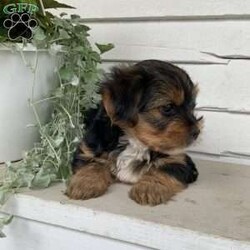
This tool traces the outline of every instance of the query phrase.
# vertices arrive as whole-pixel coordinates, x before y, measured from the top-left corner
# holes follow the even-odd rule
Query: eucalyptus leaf
[[[60,76],[62,80],[66,81],[70,81],[73,77],[74,75],[73,71],[69,68],[61,68],[59,71]]]
[[[69,15],[67,13],[63,12],[61,14],[60,12],[60,17],[63,17]]]
[[[8,191],[6,190],[0,190],[0,205],[6,204],[4,203],[7,201],[8,197],[7,198],[8,194]]]
[[[13,219],[14,216],[12,215],[7,215],[1,218],[0,219],[0,238],[3,238],[7,236],[2,232],[3,227],[6,225],[10,224]]]
[[[5,164],[7,168],[11,167],[12,163],[10,161],[6,161]]]
[[[33,33],[34,35],[33,34],[33,39],[36,40],[41,41],[46,39],[46,36],[42,28],[38,27],[37,27]]]
[[[60,3],[54,0],[42,0],[43,4],[45,9],[54,8],[69,8],[74,9],[76,8],[69,5],[62,3]]]
[[[37,188],[47,188],[51,182],[50,174],[49,176],[48,174],[44,172],[43,168],[41,168],[39,172],[34,178],[32,181],[31,186]]]
[[[101,58],[99,54],[97,52],[93,51],[92,53],[91,51],[90,57],[91,55],[91,59],[97,62],[101,62]]]
[[[1,227],[1,220],[0,222],[0,238],[5,238],[7,236],[1,231],[3,227],[3,224]]]
[[[56,147],[60,146],[64,140],[65,139],[61,136],[55,139],[57,140],[54,140],[54,143]]]
[[[62,29],[60,29],[59,32],[59,39],[69,39],[70,37],[67,31],[66,31]]]
[[[95,43],[95,44],[100,51],[101,55],[102,54],[109,51],[110,50],[114,48],[114,45],[112,43],[104,44]]]
[[[77,33],[80,32],[84,32],[84,35],[87,36],[87,33],[85,33],[91,29],[87,26],[82,24],[77,24],[79,25],[75,26],[75,28],[74,28]]]
[[[7,216],[6,216],[2,218],[0,218],[1,223],[5,225],[9,225],[7,224],[11,223],[12,219],[13,221],[14,216],[13,215],[9,215]]]
[[[28,172],[24,173],[19,173],[17,177],[14,179],[13,180],[11,184],[12,188],[13,188],[30,187],[32,182],[33,177],[34,179],[34,174],[30,173],[26,173]]]
[[[80,82],[80,79],[75,75],[74,75],[71,81],[71,83],[73,86],[77,86]]]
[[[73,14],[70,16],[72,20],[79,20],[80,18],[80,16],[75,14]]]

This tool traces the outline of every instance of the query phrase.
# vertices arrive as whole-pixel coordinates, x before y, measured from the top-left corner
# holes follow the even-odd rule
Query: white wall
[[[67,3],[77,7],[72,13],[80,14],[87,25],[91,27],[91,40],[103,43],[113,42],[116,48],[104,56],[104,68],[107,69],[116,63],[137,61],[152,58],[170,61],[185,69],[191,76],[194,81],[199,83],[200,93],[198,100],[198,108],[205,118],[205,128],[200,143],[191,149],[196,156],[206,158],[244,163],[250,163],[250,59],[250,0],[208,0],[204,1],[196,0],[136,0],[132,1],[122,0],[69,0],[63,0]]]

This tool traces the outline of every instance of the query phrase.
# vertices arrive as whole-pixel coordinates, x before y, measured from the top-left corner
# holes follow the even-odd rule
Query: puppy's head
[[[102,85],[101,90],[104,106],[113,123],[119,126],[127,133],[140,141],[152,150],[167,153],[184,148],[196,140],[200,132],[200,120],[195,117],[194,112],[197,89],[185,71],[167,62],[152,60],[147,60],[129,67],[115,67]]]

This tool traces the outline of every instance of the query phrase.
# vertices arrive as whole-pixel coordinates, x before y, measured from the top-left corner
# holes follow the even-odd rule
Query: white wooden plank
[[[250,61],[242,60],[233,60],[226,65],[210,65],[188,64],[176,64],[180,67],[187,71],[191,77],[194,82],[199,84],[200,91],[197,100],[197,107],[202,108],[211,109],[215,111],[241,112],[246,113],[250,113],[250,90],[249,86],[250,72],[249,70],[250,66]],[[102,64],[102,68],[107,72],[114,66],[120,63],[108,63],[106,62]],[[147,58],[164,59],[160,57],[149,57]],[[168,55],[166,55],[165,59],[168,60]],[[122,51],[118,53],[122,53]]]
[[[202,152],[198,152],[188,151],[188,154],[195,160],[204,160],[218,162],[231,163],[245,165],[243,166],[249,167],[250,165],[250,158],[241,157],[237,157],[223,154],[216,155],[218,154],[211,154]]]
[[[162,47],[170,49],[175,49],[192,50],[198,52],[204,52],[213,53],[224,56],[227,55],[237,55],[250,56],[250,28],[249,30],[250,21],[246,20],[241,20],[237,21],[207,21],[203,22],[183,21],[159,22],[160,21],[150,22],[136,22],[94,23],[88,24],[92,29],[90,33],[94,42],[107,43],[111,42],[118,46],[139,46]]]
[[[250,90],[249,85],[250,73],[249,69],[250,65],[250,61],[238,60],[233,60],[227,65],[178,65],[184,68],[190,75],[194,82],[198,83],[200,88],[200,92],[197,99],[198,107],[202,107],[213,108],[218,111],[239,112],[250,113]]]
[[[250,135],[249,131],[250,125],[250,116],[248,115],[233,114],[227,113],[205,112],[197,112],[203,115],[205,120],[205,125],[201,136],[196,145],[191,147],[190,150],[194,151],[207,153],[221,155],[242,155],[246,158],[250,158]]]
[[[17,217],[13,221],[6,229],[5,232],[8,237],[1,239],[0,245],[2,250],[62,250],[68,250],[72,249],[77,250],[95,250],[99,249],[104,250],[145,250],[149,248],[139,246],[95,235],[68,229],[64,227],[57,227],[53,225],[38,222]]]
[[[134,62],[148,59],[149,58],[154,58],[160,60],[166,60],[178,63],[189,63],[212,64],[228,64],[229,59],[218,58],[214,56],[203,53],[197,50],[189,49],[176,48],[160,47],[148,45],[122,45],[116,44],[114,49],[103,55],[103,60],[107,62],[117,61],[120,62]]]
[[[225,18],[227,16],[231,17],[237,15],[250,15],[250,4],[248,0],[219,0],[208,0],[204,1],[196,0],[146,0],[148,1],[140,0],[129,1],[123,0],[108,0],[110,1],[98,0],[93,1],[89,0],[62,0],[60,1],[74,6],[78,9],[74,11],[69,10],[70,13],[80,13],[84,19],[94,19],[137,18],[142,18],[146,19],[150,17],[161,18],[166,18],[173,17],[171,18],[190,17],[216,17],[220,16]]]

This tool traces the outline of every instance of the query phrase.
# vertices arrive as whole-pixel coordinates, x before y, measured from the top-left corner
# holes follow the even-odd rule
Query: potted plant
[[[30,150],[25,153],[23,159],[15,165],[7,161],[3,177],[0,181],[0,204],[4,204],[9,196],[21,187],[38,188],[44,188],[57,181],[66,181],[70,174],[70,165],[72,153],[84,132],[84,111],[95,106],[101,98],[97,92],[100,73],[98,66],[101,61],[100,55],[112,48],[112,44],[104,45],[96,44],[97,50],[93,49],[88,40],[88,27],[82,24],[79,16],[73,15],[69,18],[63,14],[58,18],[45,10],[51,7],[71,7],[52,0],[34,1],[24,1],[29,5],[16,5],[21,1],[11,1],[13,5],[8,9],[11,13],[14,9],[20,9],[22,14],[28,12],[27,6],[33,10],[32,18],[27,21],[21,19],[23,23],[27,22],[20,35],[20,30],[15,30],[9,31],[20,19],[12,13],[1,15],[0,44],[4,47],[8,41],[8,49],[1,50],[0,54],[4,51],[6,59],[9,54],[14,57],[10,61],[16,65],[14,71],[8,63],[4,70],[11,73],[5,73],[6,80],[15,79],[10,87],[14,92],[6,91],[4,102],[5,108],[0,119],[9,119],[14,112],[13,118],[17,118],[13,125],[27,125],[31,123],[33,131],[23,135],[26,128],[22,127],[19,139],[15,138],[13,147],[30,136],[28,143],[19,147],[19,156],[21,148],[30,147],[37,139],[34,129],[34,125],[39,133],[40,139]],[[0,219],[0,228],[10,221],[10,217]],[[11,54],[13,47],[19,52],[18,56]],[[31,79],[31,85],[28,90],[24,90],[25,86]],[[6,103],[10,100],[17,102],[12,104],[11,109]],[[27,77],[28,72],[25,67],[19,66],[22,62],[31,72]],[[20,100],[24,102],[25,107],[21,107]],[[3,60],[0,56],[0,64],[4,65]],[[33,37],[31,37],[27,26],[32,32]],[[32,20],[38,21],[36,26]],[[16,46],[16,42],[20,42],[21,45]],[[39,6],[36,12],[34,6]],[[7,134],[7,130],[0,133]],[[6,23],[6,18],[11,20]],[[23,113],[19,114],[21,108]],[[1,125],[0,129],[5,130]],[[18,91],[13,90],[18,87]],[[21,81],[22,77],[26,80]],[[23,123],[19,123],[21,119]]]
[[[70,8],[70,6],[52,1],[44,1],[44,2],[28,0],[29,1],[9,1],[5,0],[0,2],[0,71],[1,69],[0,80],[1,84],[0,89],[0,99],[2,104],[0,107],[0,118],[1,122],[0,137],[0,163],[6,161],[13,161],[21,159],[23,150],[31,149],[35,141],[39,140],[38,128],[35,125],[35,117],[33,112],[34,102],[42,99],[48,95],[52,89],[56,88],[57,80],[55,69],[57,67],[55,58],[49,53],[48,46],[44,40],[45,36],[50,30],[52,23],[45,13],[44,8],[59,7],[65,7]],[[38,107],[41,123],[45,122],[48,118],[48,103],[42,101]],[[33,34],[35,39],[31,40]],[[32,26],[33,21],[36,27]],[[27,44],[30,40],[31,43]]]

